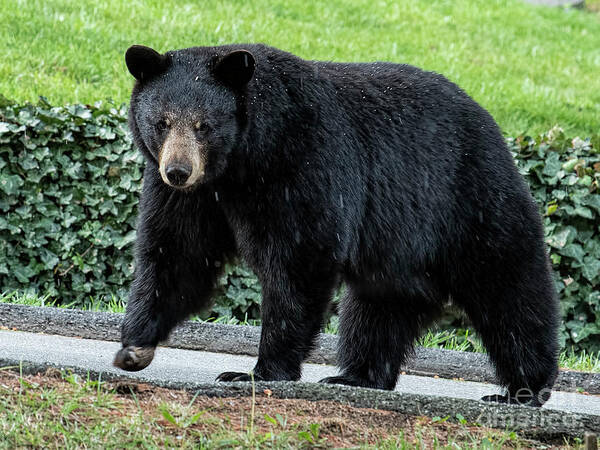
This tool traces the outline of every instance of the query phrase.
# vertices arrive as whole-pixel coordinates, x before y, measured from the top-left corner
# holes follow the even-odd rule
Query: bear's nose
[[[173,164],[166,167],[166,174],[167,178],[172,185],[177,186],[181,186],[185,184],[191,174],[191,168],[180,164]]]

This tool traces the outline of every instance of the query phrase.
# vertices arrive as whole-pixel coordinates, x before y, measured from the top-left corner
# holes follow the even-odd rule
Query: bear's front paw
[[[127,346],[118,351],[113,362],[113,366],[129,371],[138,371],[147,367],[151,362],[153,360],[155,349],[154,347],[145,347]]]
[[[263,378],[255,374],[254,373],[253,378],[249,373],[237,372],[224,372],[219,375],[216,379],[216,381],[230,382],[243,381],[263,381]]]

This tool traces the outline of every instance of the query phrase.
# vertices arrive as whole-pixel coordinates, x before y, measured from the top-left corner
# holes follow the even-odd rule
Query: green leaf
[[[570,257],[575,259],[578,263],[583,263],[583,259],[585,255],[585,252],[580,244],[569,244],[559,251],[561,255]]]
[[[185,421],[184,427],[188,427],[195,424],[195,423],[208,411],[204,410],[197,413],[190,418]]]
[[[562,165],[562,169],[566,172],[572,172],[574,169],[575,165],[576,165],[583,160],[576,159],[578,158],[574,158],[567,161],[567,162]]]
[[[167,406],[163,404],[159,407],[161,414],[165,420],[166,420],[175,426],[178,427],[180,426],[176,419],[173,416],[169,411]]]
[[[43,249],[40,249],[40,257],[46,269],[51,270],[53,270],[56,265],[58,264],[59,260],[58,256],[57,255],[45,248],[41,248]]]
[[[582,273],[585,278],[590,281],[593,281],[596,277],[600,276],[600,260],[590,257],[586,257],[584,265],[582,269]]]
[[[592,219],[593,218],[593,214],[591,210],[589,208],[585,207],[576,207],[572,212],[572,214],[580,216],[588,219]]]
[[[558,204],[556,203],[553,203],[549,204],[546,211],[546,215],[548,216],[553,214],[557,211],[558,207]]]
[[[542,172],[546,176],[552,177],[556,176],[559,170],[561,170],[562,165],[559,159],[559,153],[552,152],[546,160],[546,163]]]
[[[114,244],[116,248],[120,250],[121,249],[126,246],[134,242],[136,235],[136,234],[135,230],[132,230],[123,236],[120,236],[114,239]]]
[[[568,239],[572,232],[571,228],[568,227],[561,229],[552,235],[547,239],[547,243],[553,247],[558,248],[562,248],[567,244]]]
[[[14,195],[18,193],[20,189],[24,184],[23,180],[20,176],[16,175],[8,175],[4,173],[0,173],[0,189],[9,195]]]
[[[271,424],[276,426],[277,424],[277,423],[276,419],[272,417],[268,414],[265,413],[264,417],[266,421],[270,422]]]
[[[16,277],[19,282],[25,284],[29,284],[30,279],[35,275],[35,271],[28,266],[19,265],[11,266],[10,273]]]
[[[305,431],[302,431],[298,432],[298,439],[307,441],[307,442],[313,444],[311,443],[315,443],[311,434]]]
[[[600,194],[588,194],[581,200],[581,204],[587,206],[588,206],[596,210],[597,213],[600,214]]]

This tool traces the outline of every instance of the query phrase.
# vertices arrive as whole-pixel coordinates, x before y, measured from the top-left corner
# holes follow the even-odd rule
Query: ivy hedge
[[[33,291],[53,297],[59,301],[81,305],[93,299],[97,303],[125,297],[133,272],[132,255],[138,199],[142,175],[142,156],[133,148],[126,124],[126,107],[104,104],[53,107],[42,98],[37,105],[17,105],[0,98],[0,291]],[[562,344],[592,350],[600,350],[600,139],[568,139],[558,127],[534,139],[524,136],[507,140],[520,171],[527,179],[544,215],[545,230],[563,315]],[[260,287],[254,275],[244,266],[230,266],[221,278],[212,315],[252,319],[257,318],[260,299]]]

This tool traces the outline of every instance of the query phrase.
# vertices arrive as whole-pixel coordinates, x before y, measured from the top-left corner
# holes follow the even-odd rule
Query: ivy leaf
[[[585,257],[585,263],[582,269],[582,273],[585,278],[591,282],[600,275],[600,260],[590,257]]]
[[[561,249],[565,246],[571,233],[572,229],[568,228],[563,228],[559,231],[553,234],[546,240],[548,244],[555,248]]]
[[[132,230],[125,234],[126,235],[120,236],[118,237],[113,240],[115,247],[120,250],[121,249],[126,246],[134,242],[136,235],[136,234],[135,230]]]
[[[547,176],[552,177],[556,176],[561,169],[562,165],[559,159],[559,153],[552,152],[546,160],[544,168],[542,173]]]
[[[0,187],[6,194],[10,195],[14,195],[18,193],[20,189],[24,184],[23,179],[18,175],[9,175],[4,173],[0,173]]]
[[[570,257],[574,259],[579,263],[583,264],[583,260],[585,253],[581,245],[579,244],[569,244],[559,251],[561,255]]]

